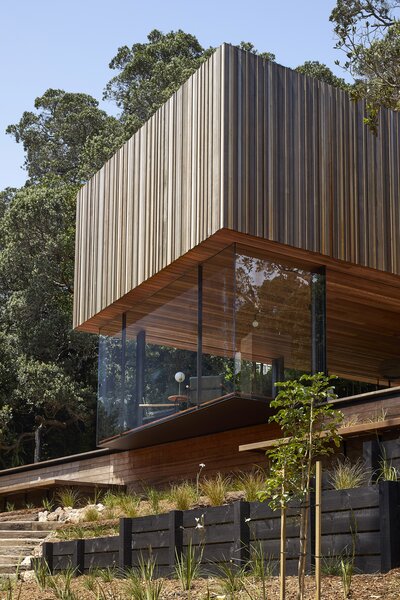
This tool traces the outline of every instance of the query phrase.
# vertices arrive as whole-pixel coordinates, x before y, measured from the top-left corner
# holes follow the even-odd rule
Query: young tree
[[[366,121],[373,131],[377,131],[379,107],[400,110],[400,3],[396,0],[338,0],[331,14],[330,19],[334,24],[334,29],[337,39],[336,47],[345,53],[345,59],[342,64],[338,61],[357,81],[353,91],[355,99],[365,98],[367,106],[367,114]]]
[[[310,505],[310,494],[312,479],[314,475],[316,459],[333,452],[340,442],[340,437],[336,431],[343,418],[342,413],[334,409],[328,401],[336,398],[332,385],[332,381],[321,372],[314,375],[304,375],[297,379],[276,384],[281,389],[270,405],[278,411],[269,419],[279,424],[283,434],[288,437],[266,452],[270,462],[270,471],[262,499],[269,499],[270,506],[274,509],[286,509],[289,503],[295,500],[300,502],[300,542],[298,572],[298,600],[304,600],[304,591]]]

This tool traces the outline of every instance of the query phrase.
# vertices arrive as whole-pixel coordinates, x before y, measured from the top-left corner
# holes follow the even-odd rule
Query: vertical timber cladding
[[[353,263],[400,274],[400,253],[399,242],[400,220],[399,184],[400,172],[400,113],[381,111],[378,137],[374,136],[364,124],[365,109],[363,103],[353,103],[345,92],[314,79],[228,46],[226,50],[226,130],[228,134],[225,156],[226,162],[225,199],[226,205],[225,226],[231,229],[313,251]]]
[[[346,93],[321,82],[224,44],[105,165],[81,190],[78,197],[75,280],[74,325],[79,326],[222,228],[226,228],[400,275],[399,232],[400,228],[399,175],[400,165],[400,114],[382,110],[377,138],[363,125],[364,105],[352,102]],[[108,309],[108,319],[121,311],[121,306]]]
[[[223,86],[222,49],[218,49],[199,69],[103,167],[78,193],[75,272],[74,327],[80,325],[222,228],[221,196],[223,143],[222,120]]]

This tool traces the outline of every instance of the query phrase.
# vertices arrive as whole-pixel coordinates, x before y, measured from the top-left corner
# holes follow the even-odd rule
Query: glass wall
[[[297,267],[284,265],[256,254],[253,250],[238,246],[236,256],[235,279],[236,283],[235,306],[235,355],[237,387],[242,393],[266,397],[274,396],[276,392],[275,382],[297,376],[302,373],[311,371],[311,340],[312,330],[311,323],[313,278],[311,273]]]
[[[102,330],[100,338],[98,432],[99,441],[158,420],[163,419],[234,393],[252,397],[270,398],[275,394],[274,382],[311,370],[311,324],[313,275],[298,267],[281,264],[244,247],[232,245],[136,305]]]
[[[98,400],[97,421],[97,434],[98,440],[109,438],[117,435],[135,426],[135,422],[133,418],[135,406],[136,374],[136,338],[128,339],[126,335],[126,318],[123,314],[111,327],[109,326],[102,331],[99,340]]]

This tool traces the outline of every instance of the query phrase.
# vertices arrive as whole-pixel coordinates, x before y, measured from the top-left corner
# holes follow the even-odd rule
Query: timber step
[[[27,547],[34,547],[42,542],[44,538],[17,538],[0,538],[0,548],[5,547],[15,548],[22,547],[26,548]]]
[[[46,522],[40,522],[36,520],[4,520],[0,522],[0,578],[6,578],[15,576],[20,571],[30,570],[31,566],[32,553],[37,546],[42,543],[49,534],[60,526],[60,523]]]
[[[13,530],[22,531],[26,531],[42,532],[40,531],[50,532],[60,527],[64,523],[56,522],[50,522],[28,521],[0,521],[0,537],[2,537],[4,531],[9,531]]]
[[[13,529],[9,530],[0,530],[0,541],[3,539],[13,539],[17,540],[22,539],[33,539],[40,540],[46,538],[49,534],[49,530],[39,530],[35,531],[27,530],[29,531],[23,530],[16,530]]]

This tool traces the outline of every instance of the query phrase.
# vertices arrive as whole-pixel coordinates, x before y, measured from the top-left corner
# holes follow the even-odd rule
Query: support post
[[[400,546],[399,542],[400,534],[400,483],[393,481],[381,481],[379,484],[379,504],[380,526],[381,573],[385,573],[400,566]]]
[[[280,580],[279,578],[280,586],[280,600],[285,600],[286,594],[286,533],[287,511],[286,507],[282,505],[281,512],[280,535]]]
[[[234,519],[233,526],[233,535],[234,541],[232,551],[232,559],[238,568],[243,568],[250,559],[250,529],[249,525],[250,513],[250,503],[240,500],[233,503],[233,515]]]
[[[132,518],[120,518],[119,535],[119,567],[121,571],[125,571],[127,569],[132,567]]]
[[[54,568],[53,544],[54,543],[48,542],[44,542],[42,548],[42,561],[47,564],[48,569],[51,574],[53,574]]]
[[[84,572],[84,566],[85,544],[85,539],[78,539],[74,541],[72,560],[72,567],[75,571],[75,575],[82,575]]]
[[[183,549],[183,511],[175,510],[169,512],[169,565],[172,573],[174,570],[177,556],[181,556]]]
[[[321,267],[320,269],[312,274],[311,299],[312,343],[312,373],[320,372],[327,373],[326,344],[326,274],[325,267]]]
[[[322,463],[319,459],[316,463],[315,492],[315,572],[316,600],[321,600],[321,534],[322,512]]]
[[[197,326],[197,363],[196,367],[197,371],[197,393],[196,402],[198,407],[200,406],[202,394],[202,363],[203,341],[203,269],[202,265],[198,265],[198,285],[197,308],[198,321]]]
[[[316,494],[314,488],[310,490],[309,497],[309,516],[308,521],[307,540],[306,571],[307,574],[311,574],[314,570],[315,562],[316,549],[315,545],[316,533],[315,525],[316,513]]]
[[[275,385],[276,383],[284,381],[284,357],[280,357],[272,360],[272,398],[275,398],[279,392],[279,390]]]
[[[376,481],[377,476],[377,472],[379,468],[379,463],[382,457],[381,448],[380,442],[378,437],[378,439],[367,440],[362,442],[363,461],[365,465],[365,469],[372,474],[372,480]]]
[[[128,421],[129,417],[128,412],[128,407],[126,403],[126,393],[125,389],[126,371],[126,313],[122,313],[122,318],[121,343],[121,381],[120,386],[121,404],[123,408],[122,421],[122,430],[124,431],[129,428],[128,425]]]
[[[137,335],[136,352],[136,413],[135,426],[141,425],[143,420],[143,408],[138,405],[144,402],[145,374],[145,358],[146,338],[146,334],[144,330],[140,330]]]

